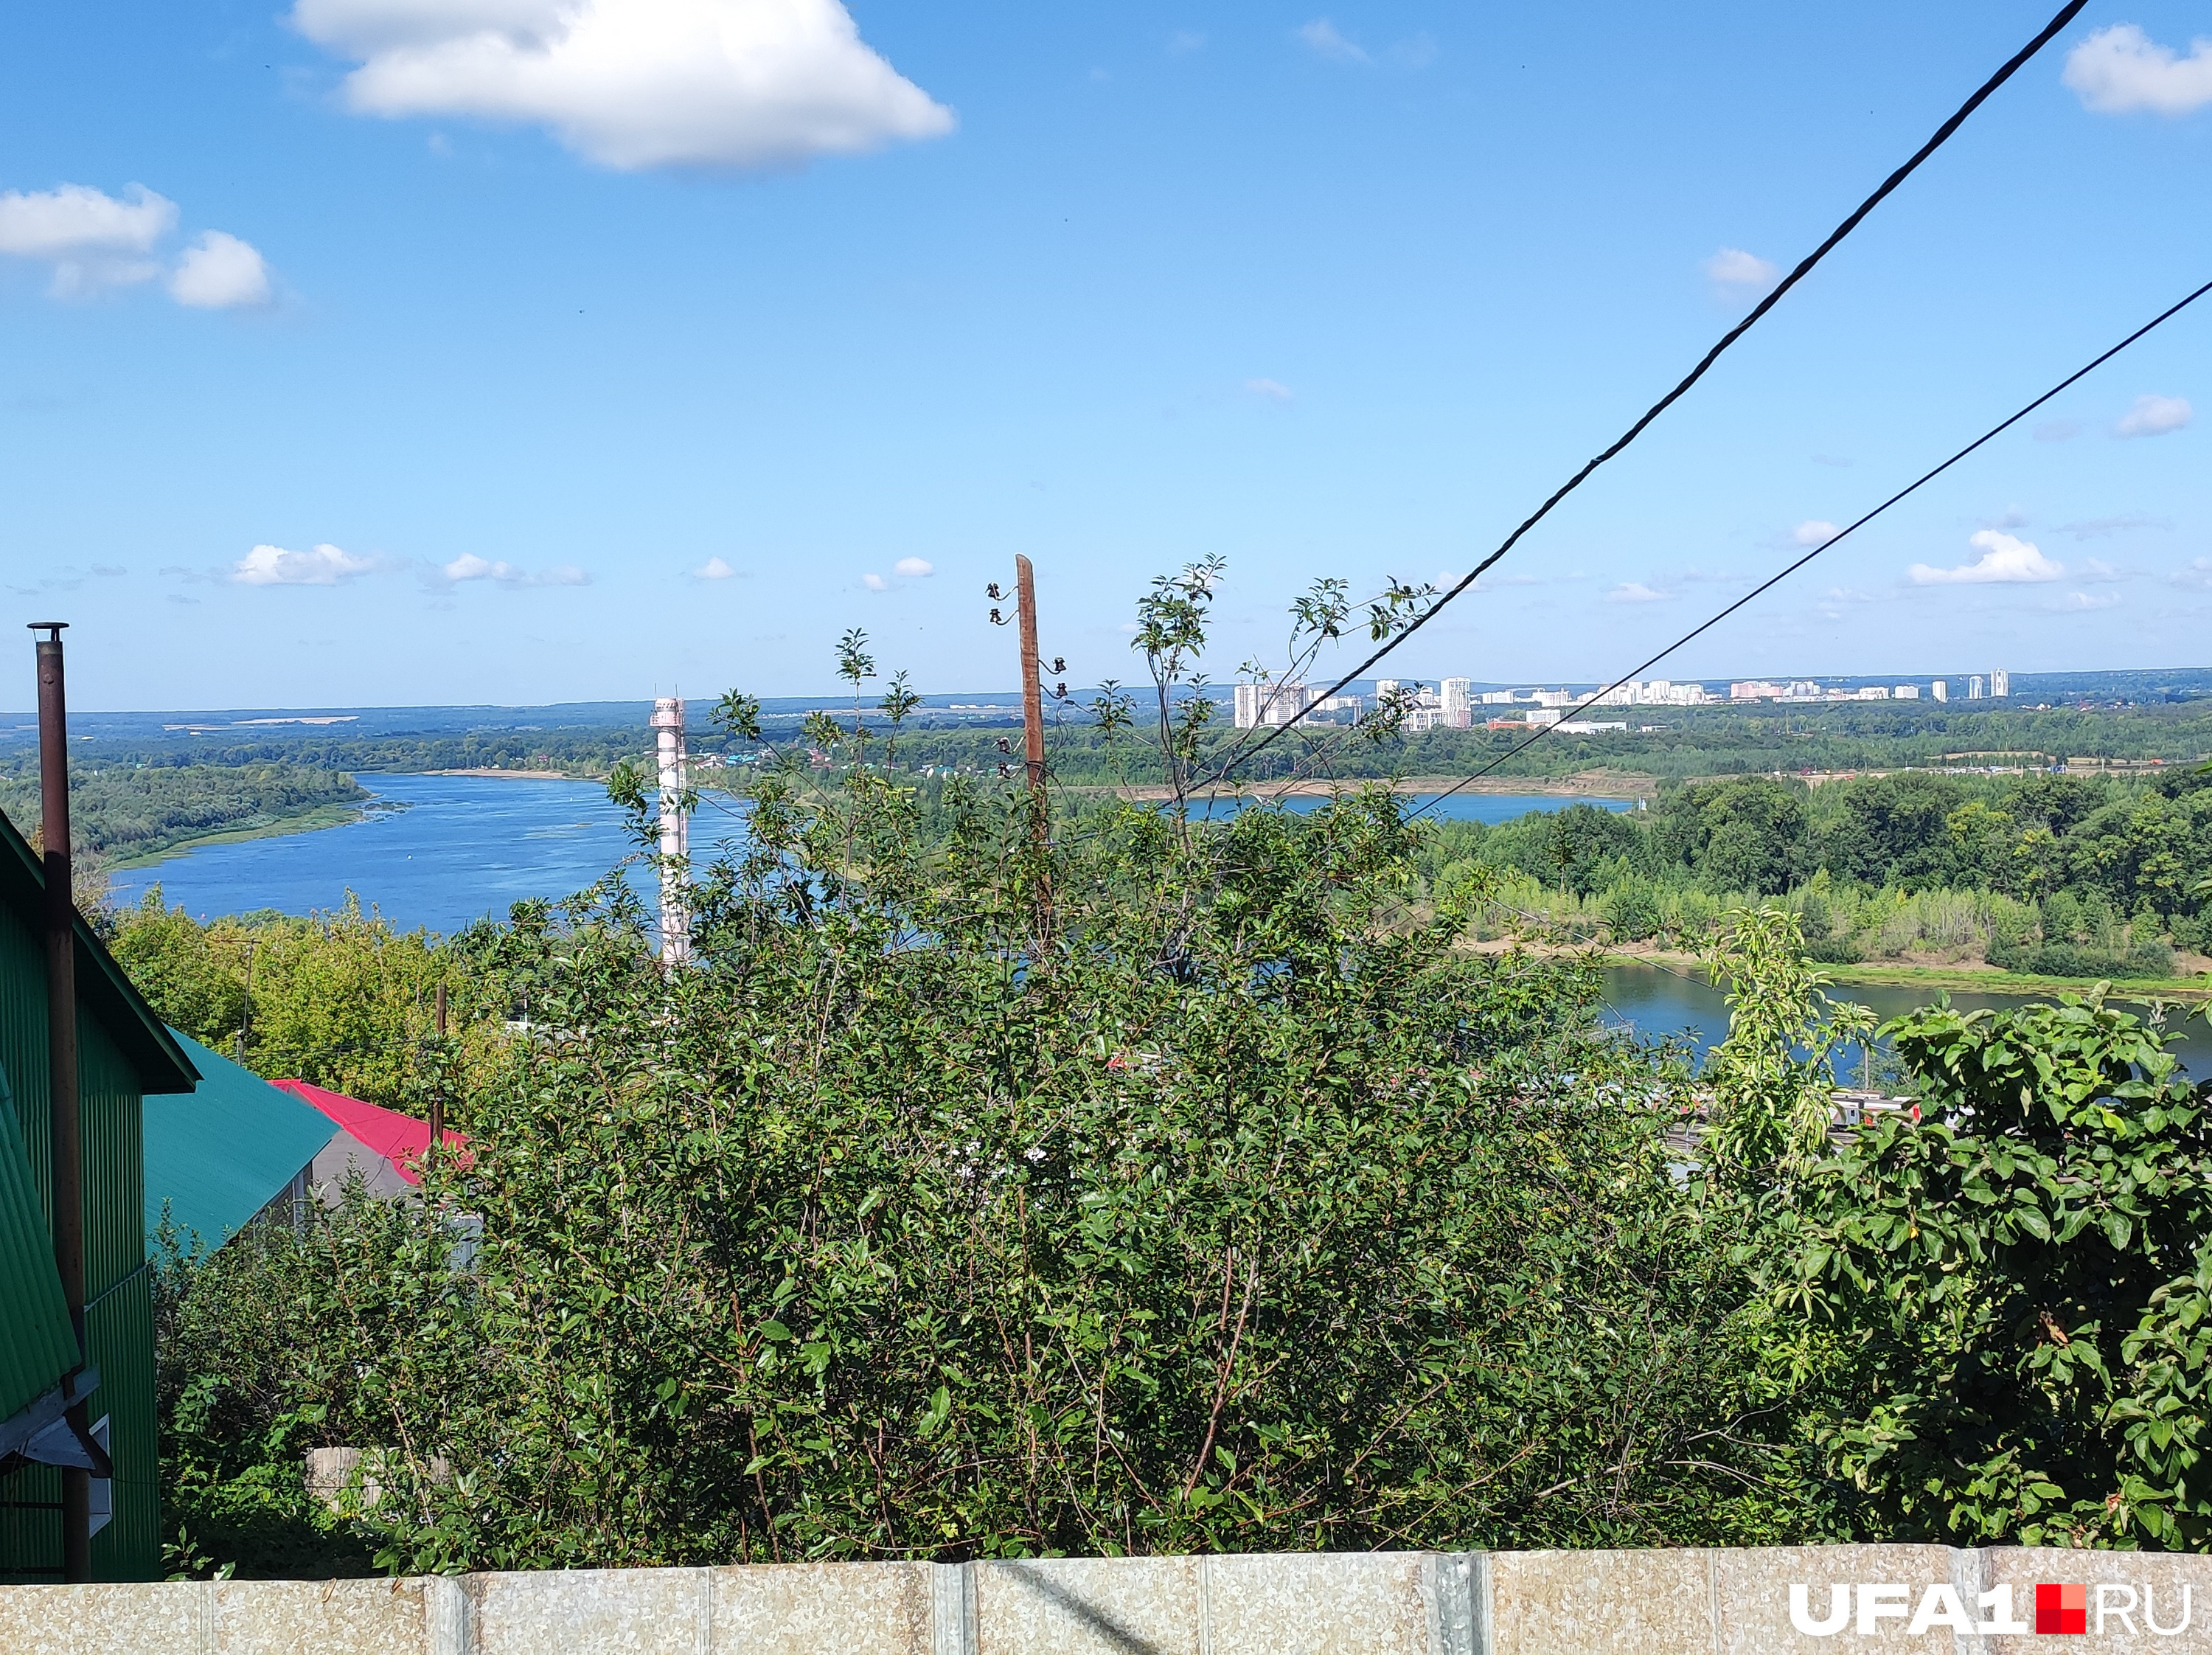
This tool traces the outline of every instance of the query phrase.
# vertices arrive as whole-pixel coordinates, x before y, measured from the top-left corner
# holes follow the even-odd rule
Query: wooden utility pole
[[[1016,556],[1023,691],[1026,778],[1038,807],[1038,835],[1042,838],[1045,789],[1045,752],[1040,666],[1033,564],[1026,556]]]
[[[86,1252],[74,948],[75,924],[63,645],[59,635],[67,623],[32,623],[31,630],[48,634],[35,642],[40,756],[41,823],[48,1026],[48,1085],[52,1227],[58,1272],[82,1361],[88,1360],[86,1341]],[[64,1580],[70,1585],[90,1581],[90,1473],[86,1468],[60,1467]],[[89,1439],[88,1405],[80,1401],[66,1411],[70,1431],[81,1441]]]

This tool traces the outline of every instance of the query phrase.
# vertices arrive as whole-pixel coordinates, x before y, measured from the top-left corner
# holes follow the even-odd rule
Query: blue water
[[[530,897],[560,898],[592,885],[633,851],[619,812],[599,783],[577,781],[380,774],[358,777],[380,804],[404,808],[374,811],[351,824],[273,837],[203,846],[161,863],[112,875],[110,892],[118,905],[136,901],[157,882],[168,903],[207,918],[266,908],[298,915],[341,906],[350,891],[398,928],[451,932],[481,916],[504,919],[514,902]]]
[[[340,907],[350,891],[397,928],[450,933],[480,917],[505,918],[514,902],[532,897],[557,899],[592,885],[635,849],[600,783],[580,781],[424,775],[363,775],[359,779],[382,807],[347,825],[273,837],[203,846],[155,865],[112,875],[110,895],[118,905],[135,903],[157,882],[167,902],[201,918],[269,910],[299,915]],[[1469,794],[1450,795],[1433,814],[1442,819],[1503,821],[1535,809],[1556,809],[1577,800],[1551,795]],[[709,796],[693,822],[693,853],[703,861],[735,834],[738,822]],[[1309,811],[1326,801],[1306,796],[1285,802]],[[1590,800],[1608,810],[1632,808],[1626,800]],[[1437,797],[1419,794],[1409,801],[1416,808]]]
[[[1727,1035],[1729,1020],[1723,990],[1699,973],[1652,965],[1627,964],[1607,967],[1605,971],[1603,1021],[1646,1038],[1680,1036],[1699,1056]],[[1832,1001],[1864,1004],[1885,1021],[1934,1001],[1935,990],[1880,985],[1837,984],[1826,990]],[[2167,1027],[2181,1034],[2173,1048],[2192,1078],[2212,1074],[2212,1037],[2202,1019],[2183,1021],[2179,1011],[2167,1013]],[[1954,990],[1948,997],[1954,1008],[2006,1010],[2053,997],[2048,995],[2013,995]],[[1856,1084],[1863,1054],[1854,1048],[1845,1064],[1847,1080]],[[2124,1002],[2119,1008],[2141,1014],[2144,1007]]]

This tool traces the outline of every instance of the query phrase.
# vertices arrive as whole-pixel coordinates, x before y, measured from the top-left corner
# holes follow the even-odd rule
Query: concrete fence
[[[378,1580],[0,1587],[0,1651],[9,1655],[1753,1655],[1871,1649],[1988,1655],[2074,1648],[2212,1652],[2212,1559],[2107,1552],[1845,1546],[1776,1549],[1266,1555],[1010,1562],[837,1564],[528,1573]],[[2076,1635],[2072,1645],[2040,1643],[2052,1631]]]

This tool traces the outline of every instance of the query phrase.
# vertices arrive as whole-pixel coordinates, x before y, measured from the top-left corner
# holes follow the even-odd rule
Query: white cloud
[[[864,573],[861,577],[862,583],[866,589],[872,592],[882,593],[889,590],[889,584],[881,575],[872,573]]]
[[[1176,31],[1170,36],[1166,49],[1170,56],[1181,56],[1200,50],[1206,46],[1207,38],[1203,33],[1186,29]]]
[[[1267,399],[1285,404],[1294,399],[1294,393],[1291,388],[1276,380],[1263,377],[1247,380],[1243,387],[1249,392]]]
[[[1764,292],[1779,279],[1779,269],[1772,263],[1741,249],[1723,247],[1703,263],[1703,272],[1720,288],[1741,292]]]
[[[1969,544],[1983,551],[1983,556],[1972,563],[1943,569],[1922,563],[1913,564],[1908,571],[1908,579],[1918,585],[2037,582],[2056,581],[2065,574],[2064,565],[2044,555],[2036,545],[1996,530],[1982,530],[1971,536]]]
[[[2084,106],[2097,113],[2118,113],[2148,110],[2167,115],[2182,115],[2212,103],[2212,39],[2196,38],[2187,58],[2150,40],[2138,25],[2121,24],[2095,33],[2069,52],[2063,76],[2063,82],[2076,93]]]
[[[302,551],[266,544],[257,545],[234,565],[228,578],[234,583],[252,586],[295,585],[301,586],[331,586],[380,568],[380,559],[349,553],[331,544],[321,543]]]
[[[2185,398],[2147,394],[2138,397],[2130,411],[2117,423],[2115,434],[2124,439],[2164,435],[2183,429],[2190,423],[2194,411]]]
[[[480,580],[488,581],[506,587],[527,587],[589,585],[590,576],[574,565],[559,564],[533,574],[502,560],[488,560],[476,554],[464,554],[440,567],[439,573],[443,583],[449,586]]]
[[[2122,600],[2118,593],[2109,593],[2094,597],[2085,593],[2076,591],[2068,593],[2048,606],[2059,611],[2071,612],[2106,609],[2116,605]]]
[[[915,579],[930,577],[934,572],[933,564],[918,557],[909,557],[899,560],[894,566],[894,573],[902,577]]]
[[[160,274],[160,265],[143,256],[173,228],[179,213],[175,204],[137,184],[128,186],[122,199],[86,185],[64,184],[49,192],[10,192],[0,196],[0,254],[52,261],[51,291],[58,297],[78,297],[148,280]]]
[[[1808,520],[1798,524],[1792,532],[1791,539],[1795,545],[1808,548],[1825,545],[1839,532],[1838,525],[1821,520]]]
[[[1640,582],[1626,582],[1616,587],[1607,594],[1609,601],[1632,603],[1644,603],[1668,600],[1672,595],[1652,588]]]
[[[144,253],[178,222],[175,204],[137,184],[128,186],[121,200],[90,186],[65,183],[49,192],[0,193],[0,253],[20,257],[64,259],[90,253]]]
[[[1297,38],[1317,56],[1334,62],[1364,64],[1372,61],[1369,53],[1341,33],[1326,16],[1315,19],[1301,26],[1294,32]]]
[[[2178,587],[2202,589],[2212,587],[2212,558],[2197,557],[2183,568],[2175,571],[2169,578],[2170,583]]]
[[[56,296],[74,297],[153,279],[162,273],[161,265],[148,255],[178,224],[177,204],[137,184],[128,186],[120,198],[88,186],[64,184],[49,192],[0,193],[0,254],[53,261],[52,290]],[[266,303],[271,287],[263,256],[246,241],[220,231],[207,231],[187,248],[169,276],[167,289],[178,303],[198,307],[225,307]]]
[[[706,563],[691,572],[696,579],[707,581],[720,581],[735,577],[739,573],[722,557],[718,555],[710,557]]]
[[[207,231],[185,253],[168,283],[171,295],[180,304],[196,307],[219,308],[264,305],[270,299],[270,285],[266,265],[258,251],[244,240],[220,231]]]
[[[623,170],[665,166],[775,167],[950,132],[955,118],[866,44],[840,0],[295,0],[291,21],[306,36],[362,65],[345,78],[345,99],[356,111],[389,117],[461,115],[548,126],[570,148],[600,163]]]

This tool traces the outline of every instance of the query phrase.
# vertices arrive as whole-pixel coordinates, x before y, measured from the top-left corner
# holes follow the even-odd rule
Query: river
[[[362,818],[337,827],[193,847],[155,864],[112,874],[110,895],[118,905],[135,902],[158,882],[167,902],[201,918],[267,910],[297,915],[341,907],[350,891],[401,931],[422,928],[448,934],[481,917],[503,918],[516,900],[562,897],[592,885],[633,850],[618,811],[599,782],[508,776],[364,774],[356,777],[374,796]],[[1533,811],[1584,801],[1617,811],[1633,807],[1626,800],[1467,793],[1444,797],[1431,814],[1441,819],[1499,822]],[[693,853],[703,859],[735,831],[736,821],[711,793],[693,822]],[[1310,810],[1326,801],[1309,795],[1285,801],[1293,809]],[[1437,795],[1412,795],[1413,806],[1431,804]],[[636,885],[649,898],[648,880]]]
[[[1699,1055],[1727,1034],[1728,1016],[1723,991],[1700,974],[1648,964],[1609,965],[1604,972],[1605,1022],[1648,1037],[1681,1034]],[[1833,999],[1866,1005],[1884,1020],[1927,1004],[1937,997],[1935,989],[1838,983],[1828,991]],[[2212,1074],[2212,1036],[2203,1019],[2189,1019],[2175,1050],[2193,1077]],[[1961,1009],[2008,1009],[2051,996],[1952,990],[1949,1002]],[[1857,1084],[1863,1055],[1855,1048],[1845,1066],[1849,1082]]]

